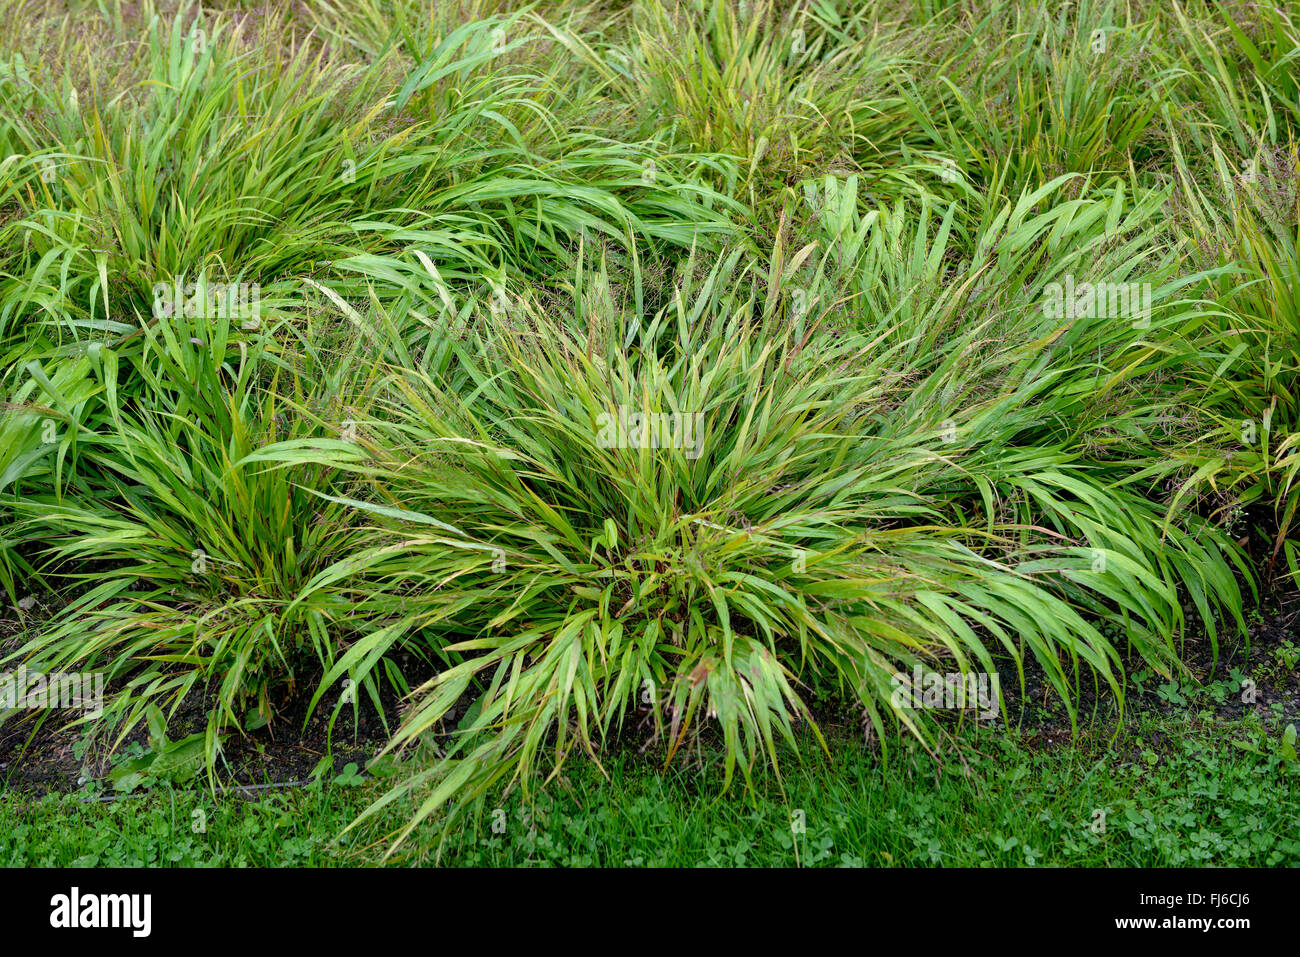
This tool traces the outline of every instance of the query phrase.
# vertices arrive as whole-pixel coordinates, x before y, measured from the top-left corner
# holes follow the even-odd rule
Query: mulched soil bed
[[[336,772],[351,762],[361,767],[381,750],[387,739],[385,728],[367,695],[362,694],[355,727],[350,706],[341,711],[331,735],[328,728],[332,705],[323,705],[304,723],[307,695],[285,702],[274,723],[244,735],[230,734],[222,744],[229,785],[261,785],[305,781],[326,754],[331,754]],[[1243,704],[1238,694],[1200,706],[1213,708],[1213,721],[1239,720],[1249,708],[1262,714],[1279,714],[1283,720],[1300,721],[1300,695],[1295,670],[1278,666],[1279,652],[1289,643],[1300,647],[1300,591],[1266,599],[1258,614],[1251,617],[1249,647],[1233,638],[1221,638],[1217,666],[1205,635],[1190,636],[1183,650],[1185,660],[1199,681],[1226,677],[1235,666],[1258,681],[1256,702]],[[0,728],[0,796],[7,791],[27,796],[78,791],[86,777],[101,777],[113,763],[103,752],[79,761],[74,748],[85,732],[60,720],[12,720]],[[1028,663],[1023,695],[1014,668],[1007,665],[999,675],[1012,725],[1020,730],[1021,740],[1032,747],[1055,747],[1075,743],[1068,713],[1036,667]],[[1110,691],[1085,678],[1078,692],[1080,726],[1095,743],[1109,736],[1118,714]],[[830,705],[814,709],[814,715],[828,738],[844,738],[861,733],[861,716],[848,708]],[[1155,689],[1164,680],[1156,678],[1141,692],[1130,685],[1127,708],[1165,713],[1185,708],[1157,695]],[[205,705],[197,699],[179,713],[168,735],[173,741],[203,728]],[[647,722],[630,717],[614,745],[645,751]],[[380,696],[391,728],[400,717],[401,703],[390,689]],[[467,696],[449,716],[445,725],[452,725],[469,703]],[[142,727],[125,740],[145,744],[146,734]],[[0,632],[0,656],[14,645]],[[414,687],[430,675],[412,672],[408,677]],[[1130,676],[1143,669],[1140,659],[1128,663]],[[653,754],[662,752],[658,742],[653,743]]]

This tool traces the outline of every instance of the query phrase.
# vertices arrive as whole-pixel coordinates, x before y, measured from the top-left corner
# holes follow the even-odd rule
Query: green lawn
[[[772,780],[761,781],[750,799],[738,792],[720,796],[715,776],[680,767],[665,773],[641,758],[625,755],[610,762],[606,781],[586,765],[575,765],[531,806],[515,794],[497,806],[491,801],[451,832],[440,863],[446,866],[1099,866],[1300,865],[1300,767],[1282,742],[1280,722],[1257,718],[1218,724],[1182,711],[1170,716],[1146,715],[1113,740],[1084,733],[1077,746],[968,726],[961,733],[965,747],[939,763],[907,740],[896,743],[888,772],[860,742],[836,740],[829,759],[788,770],[784,799]],[[405,810],[399,805],[383,820],[333,840],[382,790],[382,781],[341,778],[312,787],[281,789],[252,799],[169,788],[105,804],[74,795],[30,801],[11,794],[0,800],[0,866],[333,866],[375,863],[383,828],[401,824]],[[438,834],[430,827],[404,846],[390,864],[432,864]]]

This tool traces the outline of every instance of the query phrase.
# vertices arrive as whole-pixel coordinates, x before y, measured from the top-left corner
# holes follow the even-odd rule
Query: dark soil
[[[328,754],[337,773],[351,762],[362,768],[379,753],[400,720],[401,701],[391,687],[381,689],[382,717],[364,691],[357,695],[358,707],[343,706],[330,729],[337,694],[322,700],[312,717],[306,718],[310,694],[298,694],[279,704],[273,722],[244,734],[232,731],[222,735],[221,782],[229,787],[306,781]],[[101,778],[114,766],[132,742],[146,747],[148,735],[142,723],[111,752],[104,741],[84,748],[79,760],[76,747],[82,743],[89,726],[76,724],[77,711],[47,711],[42,722],[35,712],[32,718],[18,717],[0,726],[0,794],[7,790],[38,796],[51,791],[64,792],[77,791],[88,779]],[[191,695],[168,724],[167,737],[173,742],[205,729],[210,701]],[[414,687],[430,676],[410,667],[408,677]],[[315,687],[314,680],[303,686]]]
[[[221,779],[225,785],[284,784],[305,781],[328,754],[336,773],[352,762],[361,768],[380,751],[400,718],[402,701],[387,687],[381,697],[388,729],[366,694],[360,694],[355,724],[351,707],[342,708],[331,734],[329,726],[334,701],[325,701],[306,721],[307,694],[283,701],[273,723],[243,735],[229,732],[223,739]],[[1209,639],[1203,635],[1189,636],[1181,652],[1196,681],[1208,683],[1238,669],[1256,682],[1257,700],[1246,704],[1237,693],[1222,695],[1220,700],[1197,700],[1200,713],[1212,707],[1212,722],[1238,720],[1250,710],[1300,722],[1300,692],[1295,665],[1286,666],[1291,647],[1300,648],[1300,591],[1269,598],[1250,619],[1250,645],[1231,634],[1220,636],[1217,663]],[[75,712],[42,712],[47,720],[19,718],[0,726],[0,795],[7,791],[36,796],[49,792],[76,792],[88,779],[102,778],[131,741],[144,745],[148,734],[140,727],[111,755],[103,745],[77,750],[87,727],[74,725]],[[1011,723],[1030,747],[1053,747],[1080,743],[1064,706],[1036,664],[1027,661],[1023,693],[1014,666],[1006,663],[999,675]],[[1108,686],[1098,686],[1085,671],[1076,690],[1079,731],[1094,742],[1105,742],[1117,725],[1120,712]],[[1139,685],[1132,679],[1143,671],[1143,662],[1134,655],[1127,665],[1126,707],[1130,717],[1141,711],[1169,714],[1188,707],[1157,691],[1166,681],[1157,675]],[[829,702],[813,706],[814,716],[829,740],[863,735],[860,712]],[[644,751],[662,760],[664,742],[654,739],[648,712],[630,715],[613,745],[623,750]],[[172,741],[204,729],[207,703],[196,698],[182,706],[167,730]],[[445,720],[450,727],[470,704],[468,694]],[[408,673],[413,688],[432,674]],[[0,656],[13,648],[0,631]]]
[[[1238,692],[1222,694],[1221,699],[1197,697],[1196,713],[1214,724],[1239,720],[1252,711],[1263,717],[1271,715],[1284,721],[1300,723],[1300,671],[1295,656],[1300,656],[1300,590],[1263,597],[1260,607],[1248,617],[1249,643],[1240,639],[1231,623],[1220,630],[1217,653],[1207,635],[1199,631],[1188,636],[1180,651],[1193,680],[1180,679],[1178,689],[1169,689],[1167,679],[1153,674],[1136,653],[1124,660],[1125,721],[1146,713],[1166,715],[1190,710],[1186,703],[1178,703],[1169,691],[1186,696],[1190,688],[1228,679],[1235,669],[1255,682],[1255,701],[1246,703]],[[1022,742],[1033,748],[1078,744],[1081,737],[1104,743],[1115,731],[1121,719],[1119,705],[1109,686],[1084,669],[1073,695],[1077,710],[1077,734],[1067,709],[1036,661],[1026,660],[1023,691],[1014,664],[1007,660],[999,666],[998,677],[1011,727],[1019,731]],[[869,740],[860,711],[832,702],[812,709],[822,731],[841,739],[857,735]],[[940,714],[951,724],[975,719],[973,710],[960,714]],[[1198,620],[1195,608],[1184,608],[1188,623]],[[1145,671],[1147,675],[1139,685],[1134,679]],[[1001,716],[993,724],[1003,726]]]

